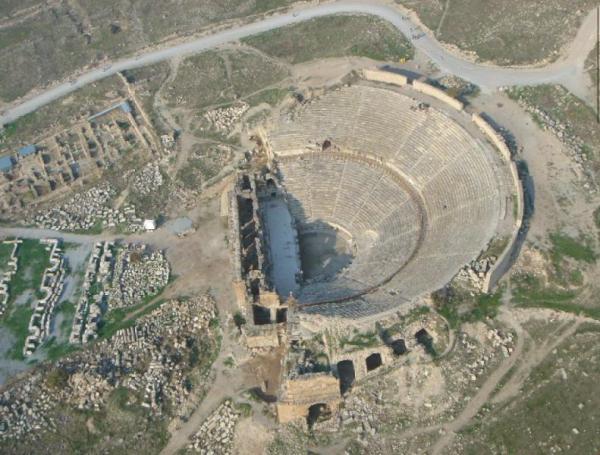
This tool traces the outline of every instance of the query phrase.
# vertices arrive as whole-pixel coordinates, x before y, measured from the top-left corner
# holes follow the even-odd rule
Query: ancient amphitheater
[[[333,273],[302,280],[295,295],[304,311],[355,317],[362,317],[382,312],[443,286],[467,263],[478,256],[493,238],[504,237],[513,239],[519,224],[521,199],[518,178],[507,151],[493,146],[499,139],[478,116],[466,113],[458,102],[450,105],[404,84],[400,87],[364,81],[327,92],[285,112],[268,133],[268,142],[290,212],[300,239],[307,233],[332,232],[346,243],[350,258]]]

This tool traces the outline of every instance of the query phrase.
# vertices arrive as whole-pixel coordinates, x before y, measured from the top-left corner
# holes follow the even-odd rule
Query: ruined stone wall
[[[232,254],[232,259],[233,275],[235,280],[242,280],[241,265],[240,229],[239,222],[239,211],[236,192],[232,191],[229,196],[230,205],[229,214],[229,241]]]
[[[521,183],[516,165],[512,159],[511,154],[504,140],[488,122],[479,115],[474,113],[472,117],[473,122],[478,126],[488,139],[498,150],[509,166],[514,188],[516,192],[514,196],[516,200],[515,228],[506,247],[486,277],[482,290],[487,293],[495,286],[502,276],[511,258],[513,250],[516,246],[516,241],[522,222],[524,211],[524,199],[522,183]]]
[[[333,371],[337,373],[337,363],[348,359],[353,362],[355,374],[355,379],[360,380],[368,375],[368,374],[378,370],[367,371],[366,360],[371,354],[379,353],[382,361],[382,366],[392,363],[394,360],[393,350],[388,346],[383,345],[364,349],[348,353],[335,353],[331,358],[331,363]]]
[[[412,83],[412,87],[417,91],[433,97],[441,101],[455,109],[461,111],[464,107],[462,103],[454,98],[446,94],[444,91],[424,82],[413,80]]]
[[[251,326],[247,327],[245,334],[246,345],[251,349],[258,348],[273,348],[279,346],[279,330],[277,325],[273,324],[274,325]]]
[[[310,406],[320,403],[326,404],[333,412],[338,409],[341,399],[338,380],[330,374],[322,373],[314,373],[287,380],[283,383],[278,402],[276,406],[278,419],[280,423],[284,423],[308,416]]]
[[[408,84],[408,78],[405,76],[399,74],[386,71],[373,70],[369,70],[365,69],[363,72],[363,77],[367,80],[386,83],[401,86]]]

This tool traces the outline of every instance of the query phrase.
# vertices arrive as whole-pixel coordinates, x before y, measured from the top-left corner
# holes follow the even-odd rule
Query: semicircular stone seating
[[[497,169],[503,163],[491,147],[476,139],[446,114],[434,108],[420,109],[416,100],[397,92],[381,88],[357,85],[330,92],[302,106],[291,116],[283,116],[269,136],[292,212],[300,228],[318,220],[343,228],[352,236],[356,248],[354,261],[331,281],[311,283],[302,287],[299,297],[300,303],[308,303],[347,300],[362,294],[360,307],[385,308],[442,286],[466,263],[476,257],[493,235],[506,209],[507,190]],[[315,145],[329,139],[335,147],[321,151]],[[360,242],[366,235],[370,242]]]

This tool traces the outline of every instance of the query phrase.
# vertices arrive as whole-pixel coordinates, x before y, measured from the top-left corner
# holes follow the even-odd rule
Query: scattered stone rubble
[[[198,431],[191,439],[188,449],[192,450],[203,455],[224,455],[232,453],[232,446],[235,426],[240,417],[240,413],[235,408],[231,400],[226,400],[205,420]]]
[[[43,431],[52,431],[58,424],[55,419],[57,405],[91,411],[102,410],[110,394],[118,387],[127,389],[129,404],[147,408],[149,416],[162,414],[167,403],[169,409],[179,410],[187,400],[191,389],[190,376],[208,374],[189,360],[198,343],[216,339],[211,332],[210,323],[216,316],[215,301],[207,294],[183,300],[173,300],[165,303],[155,310],[141,318],[130,328],[118,331],[111,339],[101,341],[54,364],[52,369],[64,373],[64,380],[57,385],[48,384],[48,371],[43,371],[43,366],[8,386],[0,396],[0,441],[26,437],[38,438]]]
[[[477,352],[478,356],[474,361],[464,364],[467,370],[467,375],[471,381],[476,381],[476,379],[485,373],[489,363],[496,357],[496,353],[500,350],[504,358],[508,358],[513,351],[514,341],[514,335],[510,332],[505,333],[497,329],[488,329],[486,336],[487,340],[490,344],[490,348],[483,351],[479,350],[476,345],[470,342],[467,335],[464,333],[460,334],[459,339],[467,353]]]
[[[535,106],[528,103],[524,99],[519,99],[518,102],[525,110],[534,116],[541,124],[542,129],[550,131],[553,134],[566,146],[566,151],[574,162],[580,174],[586,177],[585,189],[591,194],[596,193],[597,189],[593,175],[594,171],[586,151],[586,145],[582,139],[570,133],[570,127],[562,123],[543,110]]]
[[[83,192],[76,194],[58,207],[54,207],[37,213],[32,220],[33,224],[43,228],[64,231],[79,231],[92,229],[99,222],[105,227],[113,227],[126,224],[127,230],[135,232],[142,230],[142,220],[136,216],[135,207],[131,205],[124,205],[120,210],[110,207],[111,202],[117,193],[106,181]]]
[[[28,326],[28,334],[23,349],[23,356],[30,356],[47,337],[50,332],[50,326],[55,306],[61,296],[64,284],[65,272],[63,256],[63,252],[59,247],[59,241],[56,239],[42,239],[39,243],[46,244],[50,250],[49,267],[44,270],[39,290],[43,297],[38,300]]]
[[[0,316],[4,313],[10,296],[9,291],[9,286],[12,278],[18,269],[18,262],[16,254],[18,247],[22,241],[18,239],[13,240],[6,240],[1,243],[6,244],[11,244],[13,247],[9,259],[5,265],[7,269],[0,279]]]
[[[163,184],[163,176],[157,162],[152,162],[143,167],[141,170],[134,174],[132,184],[132,190],[141,195],[146,195],[153,192]]]
[[[230,107],[212,110],[205,113],[204,117],[213,127],[217,131],[223,133],[229,133],[233,127],[240,119],[245,112],[249,109],[249,105],[245,102],[241,102]]]
[[[82,292],[73,322],[70,338],[70,343],[86,343],[96,338],[98,329],[102,314],[102,308],[108,298],[108,294],[107,290],[113,278],[114,262],[113,249],[115,246],[113,242],[97,242],[94,247],[86,269],[82,286]]]
[[[33,432],[37,433],[55,428],[57,422],[48,414],[55,404],[55,399],[45,385],[43,379],[43,374],[40,370],[27,377],[17,385],[7,388],[0,396],[0,442],[9,439],[20,439],[29,435]]]
[[[169,152],[174,149],[175,145],[175,139],[173,135],[166,135],[166,134],[160,136],[161,143],[163,147],[163,150]]]
[[[354,424],[358,424],[355,431],[365,438],[369,436],[374,436],[377,432],[377,424],[379,420],[375,407],[368,403],[359,396],[349,396],[345,401],[344,409],[340,411],[339,419],[339,423],[343,426]]]
[[[472,260],[469,264],[466,265],[458,272],[457,279],[469,282],[472,287],[479,291],[483,291],[487,280],[487,277],[491,270],[497,259],[495,256],[485,258]]]
[[[94,247],[85,272],[81,295],[73,322],[70,340],[72,344],[86,343],[97,338],[103,314],[110,309],[138,304],[143,302],[144,298],[158,294],[168,283],[171,268],[162,251],[152,251],[144,244],[133,244],[117,245],[113,242],[97,242]]]
[[[111,290],[109,303],[110,307],[119,307],[135,305],[143,302],[144,298],[156,294],[169,283],[170,271],[170,266],[163,251],[151,251],[145,244],[130,244],[125,248],[121,250],[116,260],[114,277],[118,282],[114,283]]]

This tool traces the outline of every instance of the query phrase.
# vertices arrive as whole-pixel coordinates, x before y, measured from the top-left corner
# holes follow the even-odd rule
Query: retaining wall
[[[452,97],[446,94],[444,91],[424,82],[413,80],[412,83],[412,87],[417,91],[433,97],[447,104],[458,111],[462,111],[464,107],[463,103]]]
[[[365,69],[363,72],[363,77],[368,80],[373,81],[387,83],[400,86],[408,85],[408,78],[404,76],[399,74],[386,71],[374,70],[369,70]]]
[[[506,247],[492,268],[487,275],[483,287],[483,291],[488,292],[496,285],[504,273],[512,256],[513,251],[517,246],[516,241],[522,222],[524,211],[524,201],[523,188],[518,173],[516,165],[512,159],[510,151],[504,140],[489,123],[478,114],[473,113],[472,118],[473,122],[477,125],[490,141],[499,151],[509,166],[514,187],[517,206],[515,224],[510,240]]]

